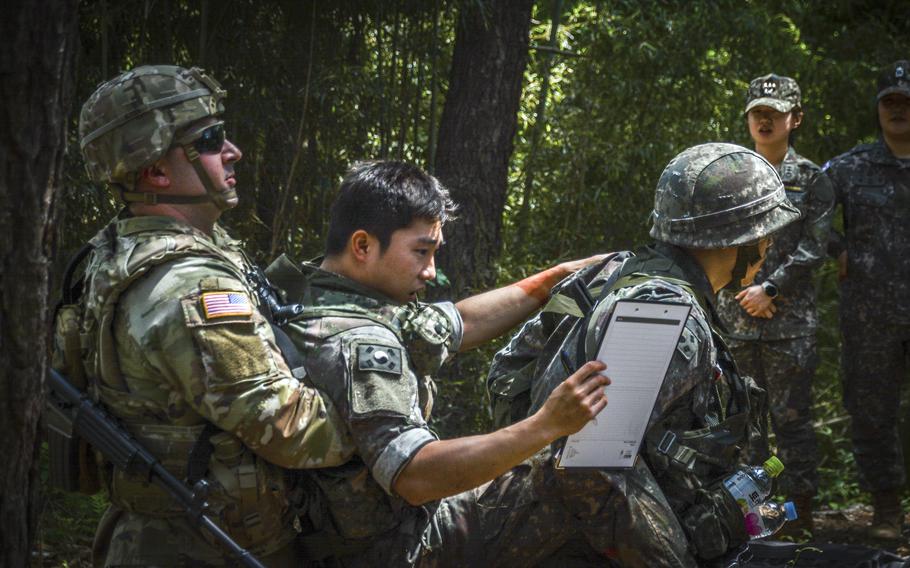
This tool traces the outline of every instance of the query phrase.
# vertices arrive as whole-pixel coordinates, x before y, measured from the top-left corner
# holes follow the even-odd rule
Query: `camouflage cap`
[[[187,69],[176,66],[140,66],[104,83],[95,91],[82,107],[79,126],[80,144],[88,173],[95,181],[121,184],[129,188],[133,187],[136,172],[160,159],[175,142],[180,132],[201,119],[220,114],[224,110],[222,101],[227,92],[218,83],[198,68]]]
[[[796,81],[789,77],[780,76],[772,73],[753,79],[750,83],[747,93],[745,113],[758,106],[766,106],[785,113],[801,106],[801,91]]]
[[[879,77],[878,84],[879,91],[877,96],[877,100],[881,99],[885,96],[894,93],[901,94],[910,98],[910,61],[906,60],[898,60],[882,71]]]
[[[742,246],[767,236],[799,218],[799,211],[789,201],[777,170],[757,153],[737,145],[722,143],[709,143],[692,147],[677,155],[664,169],[657,186],[650,235],[656,240],[685,247],[709,249]]]

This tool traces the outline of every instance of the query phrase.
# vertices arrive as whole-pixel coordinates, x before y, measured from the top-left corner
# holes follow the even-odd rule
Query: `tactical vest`
[[[142,400],[131,393],[119,367],[112,328],[119,300],[129,286],[158,266],[186,257],[208,257],[241,281],[245,281],[244,264],[249,262],[240,250],[223,250],[212,241],[193,234],[170,230],[158,217],[133,217],[113,221],[87,244],[91,251],[81,286],[69,287],[65,281],[64,301],[56,315],[54,367],[72,378],[86,377],[89,394],[116,416],[144,448],[156,456],[170,473],[191,482],[205,475],[212,490],[207,499],[212,514],[227,532],[242,546],[257,554],[266,555],[283,547],[294,537],[291,491],[280,468],[260,459],[231,433],[219,430],[199,415],[197,424],[182,426],[166,423],[162,418],[160,404]],[[107,466],[100,455],[94,455],[95,461],[102,465],[112,504],[124,510],[153,517],[180,517],[186,514],[163,490],[145,480]],[[214,230],[219,241],[228,237],[217,225]],[[193,464],[190,455],[202,455],[202,463]],[[212,448],[199,451],[208,441]],[[84,464],[78,470],[92,469]]]
[[[451,335],[446,316],[429,304],[384,305],[378,309],[371,309],[358,304],[358,294],[346,294],[351,300],[346,303],[341,302],[332,306],[305,306],[302,313],[290,321],[302,321],[327,318],[333,318],[332,333],[341,333],[359,327],[375,324],[382,326],[392,332],[405,349],[411,368],[418,377],[420,404],[425,420],[429,420],[436,392],[436,387],[432,377],[445,361],[448,354],[446,344]]]
[[[710,333],[717,351],[714,408],[701,420],[710,426],[694,430],[675,428],[674,424],[688,423],[693,409],[674,404],[647,430],[641,452],[688,535],[698,555],[706,559],[713,558],[746,539],[741,513],[719,487],[720,481],[735,470],[745,446],[766,434],[763,418],[766,413],[765,393],[750,379],[739,375],[731,354],[722,338],[712,329]],[[689,283],[687,275],[668,258],[646,253],[638,257],[627,252],[609,256],[595,269],[575,275],[555,288],[540,317],[555,317],[559,320],[533,366],[517,377],[512,377],[509,386],[492,384],[490,390],[496,427],[504,426],[502,418],[519,419],[510,407],[527,408],[526,415],[538,409],[550,392],[534,392],[535,387],[549,390],[548,381],[538,379],[547,376],[559,362],[560,353],[564,353],[579,367],[595,357],[610,315],[605,311],[613,305],[601,301],[614,291],[635,286],[656,278],[674,285],[691,294],[710,318],[711,307],[701,293]],[[564,376],[575,369],[565,369]]]
[[[368,474],[366,465],[357,459],[342,466],[304,472],[308,481],[320,489],[322,499],[310,501],[307,513],[314,531],[299,538],[310,559],[319,560],[331,557],[339,558],[364,552],[376,538],[393,533],[419,534],[434,504],[418,508],[410,507],[399,499],[390,497],[378,484],[369,479],[364,483],[361,477]],[[446,359],[447,344],[452,332],[448,318],[431,304],[383,305],[377,308],[363,306],[360,295],[333,290],[332,306],[306,305],[302,313],[290,321],[302,322],[319,319],[330,319],[332,324],[320,326],[311,332],[335,335],[361,327],[378,325],[392,332],[404,348],[409,366],[417,374],[419,405],[426,420],[430,417],[436,390],[432,377]],[[360,479],[356,492],[351,488],[353,478]]]

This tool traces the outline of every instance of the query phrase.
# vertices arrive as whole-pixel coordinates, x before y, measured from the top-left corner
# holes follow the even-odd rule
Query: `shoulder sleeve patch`
[[[358,370],[363,371],[375,371],[389,373],[397,375],[402,374],[402,352],[400,348],[385,345],[371,344],[359,344],[357,347],[357,360]]]
[[[225,317],[252,316],[253,307],[248,294],[244,292],[234,291],[212,291],[203,293],[200,298],[201,305],[206,321]]]
[[[687,361],[691,361],[693,357],[697,355],[698,345],[698,340],[695,334],[688,327],[684,327],[679,339],[677,346],[677,350]]]

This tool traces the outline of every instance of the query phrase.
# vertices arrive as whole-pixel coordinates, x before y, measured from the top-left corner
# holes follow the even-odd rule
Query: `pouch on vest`
[[[292,539],[295,534],[289,529],[294,512],[289,504],[287,482],[281,469],[257,457],[233,434],[221,431],[209,438],[213,448],[205,477],[210,483],[210,490],[207,500],[210,512],[216,521],[240,546],[251,549],[256,555],[267,555],[279,549]],[[161,465],[179,479],[187,475],[188,463],[187,458],[205,429],[205,425],[177,426],[124,421],[139,443],[153,455],[162,456]],[[140,476],[131,475],[114,468],[111,481],[111,502],[121,509],[152,517],[164,518],[182,516],[187,513],[163,490]],[[213,546],[219,546],[216,541],[210,540]]]
[[[46,409],[45,418],[49,455],[48,484],[66,491],[76,491],[91,495],[101,490],[101,483],[95,453],[86,441],[75,433],[70,417],[57,408],[49,397]],[[52,362],[52,367],[66,377],[74,387],[84,392],[87,384],[82,355],[82,306],[79,302],[82,289],[81,282],[73,283],[73,277],[76,269],[92,249],[92,245],[85,245],[70,260],[64,273],[62,287],[62,297],[55,311]]]
[[[679,516],[681,524],[691,544],[700,558],[708,560],[721,556],[731,549],[740,545],[749,539],[745,526],[742,510],[729,493],[718,483],[708,489],[698,491],[695,503]]]
[[[244,446],[236,436],[226,432],[221,432],[210,439],[214,449],[210,465],[208,478],[213,480],[212,509],[217,515],[219,522],[236,540],[240,545],[252,548],[258,554],[267,555],[281,548],[295,535],[289,529],[294,512],[290,505],[288,483],[281,469],[256,456]]]

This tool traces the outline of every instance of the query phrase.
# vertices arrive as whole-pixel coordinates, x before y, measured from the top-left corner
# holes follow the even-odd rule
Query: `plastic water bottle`
[[[785,469],[782,463],[776,456],[772,456],[761,466],[747,466],[740,469],[724,481],[724,487],[741,507],[744,515],[756,509],[765,502],[771,493],[772,485],[772,479],[778,476]]]
[[[798,517],[795,505],[791,502],[787,502],[780,504],[772,501],[760,505],[755,509],[745,515],[746,529],[751,539],[758,539],[767,537],[777,532],[783,526],[785,522],[794,520]]]

